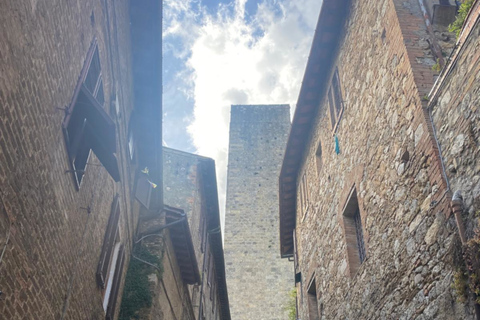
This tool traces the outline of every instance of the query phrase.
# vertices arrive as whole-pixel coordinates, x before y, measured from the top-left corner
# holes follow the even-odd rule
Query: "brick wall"
[[[120,238],[127,246],[127,258],[136,220],[135,209],[129,191],[133,183],[129,176],[133,170],[127,160],[126,145],[126,125],[132,106],[131,87],[128,1],[116,1],[114,7],[112,1],[51,1],[47,2],[3,1],[0,5],[1,12],[0,25],[4,31],[0,36],[0,144],[0,250],[6,249],[0,265],[0,312],[6,319],[98,319],[104,317],[102,305],[102,292],[96,285],[95,274],[112,201],[116,192],[121,196]],[[65,114],[62,108],[69,105],[89,48],[95,37],[98,42],[105,92],[105,109],[108,113],[116,95],[120,104],[121,117],[115,119],[117,131],[117,155],[123,182],[115,183],[92,153],[80,190],[76,191],[71,174],[64,172],[70,169],[61,125]]]
[[[278,215],[278,177],[289,128],[289,107],[285,105],[265,105],[255,106],[232,106],[231,114],[225,226],[225,234],[224,239],[227,282],[228,284],[232,317],[236,319],[282,319],[287,317],[285,307],[287,303],[290,291],[293,287],[293,264],[287,260],[280,259],[278,232],[279,228]]]
[[[429,35],[419,13],[418,1],[382,1],[373,2],[354,1],[336,61],[343,95],[344,111],[336,132],[340,153],[336,155],[327,102],[321,102],[297,181],[305,174],[308,187],[309,210],[305,216],[300,205],[301,194],[297,191],[297,223],[296,232],[298,263],[298,271],[302,272],[302,282],[298,284],[299,318],[308,318],[307,290],[309,283],[315,278],[319,315],[327,319],[450,319],[454,318],[473,319],[473,307],[457,303],[455,293],[451,286],[453,274],[457,266],[458,242],[454,220],[450,215],[449,196],[441,171],[441,164],[428,115],[422,107],[424,94],[430,90],[434,76],[430,66],[431,53],[421,49],[422,43]],[[366,260],[352,274],[347,255],[346,238],[352,237],[343,226],[343,217],[351,187],[356,188],[367,255]],[[317,173],[315,153],[320,142],[322,146],[322,169]]]

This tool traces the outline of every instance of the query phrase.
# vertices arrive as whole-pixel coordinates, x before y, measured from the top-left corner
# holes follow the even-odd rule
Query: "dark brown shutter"
[[[114,247],[117,234],[118,227],[120,214],[119,197],[120,196],[116,195],[112,203],[110,216],[108,222],[105,234],[101,253],[96,275],[97,279],[97,283],[101,288],[105,288],[109,266]]]
[[[90,147],[112,178],[116,181],[120,181],[120,174],[116,157],[113,153],[109,152],[104,148],[101,142],[102,139],[96,134],[93,129],[89,128],[87,138],[89,142]],[[86,126],[88,127],[89,122]]]
[[[92,128],[94,133],[101,139],[100,142],[107,151],[111,153],[116,153],[116,133],[115,124],[113,121],[103,108],[97,101],[91,93],[87,90],[85,86],[82,87],[78,97],[78,103],[83,105],[80,106],[85,109],[85,115],[89,124]]]
[[[106,320],[113,320],[114,318],[118,295],[120,288],[123,270],[125,255],[124,245],[122,244],[119,249],[118,258],[116,262],[115,272],[112,284],[112,287],[107,308],[106,315]]]

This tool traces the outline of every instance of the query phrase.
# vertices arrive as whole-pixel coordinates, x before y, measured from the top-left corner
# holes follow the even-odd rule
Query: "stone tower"
[[[232,319],[237,320],[278,320],[287,318],[286,306],[289,292],[294,286],[293,263],[280,258],[278,208],[278,179],[290,125],[289,105],[234,105],[231,109],[225,227],[224,247],[225,251],[226,273]]]

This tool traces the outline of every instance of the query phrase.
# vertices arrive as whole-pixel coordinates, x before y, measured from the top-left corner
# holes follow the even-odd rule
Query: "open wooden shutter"
[[[120,196],[116,195],[112,203],[110,216],[108,222],[101,253],[96,275],[97,283],[101,288],[105,288],[106,283],[107,279],[107,275],[111,258],[115,244],[115,239],[116,239],[119,221],[120,214],[119,197]]]
[[[136,199],[145,207],[149,209],[150,202],[152,190],[152,186],[148,180],[148,179],[143,173],[138,176],[135,194]]]
[[[105,150],[112,153],[116,153],[116,133],[115,124],[113,121],[103,108],[85,86],[82,86],[78,98],[78,102],[85,111],[85,116],[93,131],[100,138],[100,142]]]
[[[118,295],[120,288],[123,271],[124,262],[125,258],[125,254],[124,245],[121,245],[119,251],[118,257],[116,263],[115,271],[110,295],[106,313],[106,320],[113,320],[114,318]]]

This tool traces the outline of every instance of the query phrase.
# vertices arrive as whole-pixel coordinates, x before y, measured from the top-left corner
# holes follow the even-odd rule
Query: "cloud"
[[[191,95],[194,106],[192,119],[187,128],[198,154],[210,157],[216,160],[220,205],[223,219],[225,200],[230,104],[288,104],[292,106],[296,103],[302,79],[321,2],[317,0],[260,0],[253,16],[249,15],[245,6],[247,0],[238,0],[231,4],[219,4],[211,14],[212,8],[205,7],[201,2],[193,0],[166,0],[164,8],[165,19],[164,34],[166,50],[171,50],[177,58],[186,63],[179,74],[185,86],[184,90],[186,95]]]

